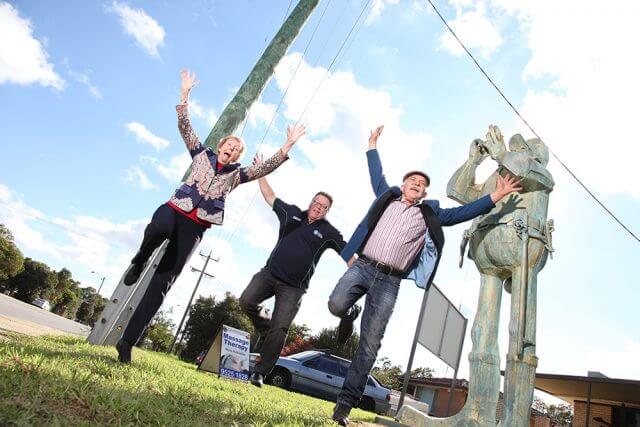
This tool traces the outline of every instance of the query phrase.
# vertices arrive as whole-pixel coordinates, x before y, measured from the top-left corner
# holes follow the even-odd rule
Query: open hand
[[[291,144],[295,144],[299,139],[306,134],[306,127],[299,123],[292,126],[288,126],[287,131],[287,143]]]
[[[497,189],[491,194],[491,198],[495,204],[500,200],[507,195],[512,193],[521,191],[522,187],[519,179],[506,174],[504,178],[498,174]]]
[[[502,134],[498,127],[494,125],[490,125],[488,131],[486,135],[486,140],[484,146],[488,152],[491,157],[495,160],[499,160],[506,151],[506,148],[503,135]]]
[[[255,166],[259,167],[260,166],[264,163],[264,159],[262,154],[256,153],[256,155],[254,156],[252,164]]]
[[[181,79],[182,83],[181,88],[181,103],[185,105],[188,101],[190,90],[199,83],[194,73],[190,73],[186,68],[181,71]]]
[[[183,69],[181,72],[182,90],[187,92],[189,91],[200,82],[197,79],[195,73],[191,72],[187,69]]]
[[[382,132],[384,128],[384,125],[380,125],[374,130],[370,132],[369,143],[369,148],[372,149],[372,148],[376,148],[377,145],[377,141]]]

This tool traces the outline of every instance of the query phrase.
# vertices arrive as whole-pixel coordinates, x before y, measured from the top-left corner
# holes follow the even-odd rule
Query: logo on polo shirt
[[[316,229],[314,229],[313,234],[319,238],[322,239],[323,237],[323,235]]]

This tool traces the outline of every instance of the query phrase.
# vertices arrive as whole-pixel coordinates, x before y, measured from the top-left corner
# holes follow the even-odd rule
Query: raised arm
[[[504,143],[504,139],[498,127],[490,125],[487,134],[487,139],[484,143],[485,148],[494,160],[511,174],[517,177],[527,191],[541,189],[552,190],[554,186],[554,181],[549,172],[544,165],[534,159],[534,154],[530,149],[519,151],[507,151]]]
[[[390,188],[384,176],[380,157],[377,148],[377,141],[385,126],[381,125],[371,132],[369,139],[369,149],[367,152],[367,158],[371,184],[375,195],[378,197]]]
[[[466,204],[478,199],[480,196],[482,186],[475,184],[475,173],[478,166],[488,155],[481,145],[483,141],[479,139],[475,139],[472,143],[470,148],[469,157],[465,163],[452,175],[447,185],[447,196],[452,199],[462,204]]]
[[[272,188],[268,183],[266,178],[261,178],[258,180],[261,193],[263,197],[269,206],[273,207],[273,204],[276,198],[276,196]]]
[[[192,157],[205,150],[194,131],[191,125],[188,109],[188,105],[189,95],[192,88],[199,83],[194,73],[191,73],[185,69],[181,73],[181,77],[182,83],[181,88],[180,103],[176,107],[178,118],[178,127],[181,135]]]
[[[282,163],[288,159],[287,153],[300,138],[306,134],[306,128],[300,124],[296,124],[296,125],[288,127],[287,134],[287,140],[279,150],[272,156],[260,164],[254,163],[250,166],[241,168],[236,180],[233,184],[234,187],[242,183],[244,183],[264,177],[279,167]]]

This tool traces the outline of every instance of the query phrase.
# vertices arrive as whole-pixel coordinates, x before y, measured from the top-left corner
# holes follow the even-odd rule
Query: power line
[[[426,0],[434,10],[442,22],[489,82],[530,131],[540,140],[544,141],[507,97],[483,68],[451,27],[435,5],[431,0]],[[635,234],[584,184],[554,152],[547,143],[548,150],[560,164],[588,194],[608,214],[633,238],[640,243],[640,238]]]
[[[296,122],[297,125],[302,118],[326,77],[331,70],[333,66],[339,64],[336,61],[338,57],[343,50],[345,45],[349,38],[353,33],[361,18],[368,6],[371,0],[367,0],[365,5],[358,16],[331,62],[321,80],[312,94],[304,110]],[[300,66],[309,46],[310,40],[302,56],[301,57],[289,83],[282,96],[277,108],[267,129],[256,151],[258,151],[260,147],[263,143],[280,107],[282,105],[285,98],[297,71]],[[248,205],[230,236],[227,240],[232,241],[236,234],[246,215],[256,198],[259,190],[256,190],[253,195]],[[327,9],[330,2],[329,0],[315,29],[313,34],[315,34],[319,24]]]

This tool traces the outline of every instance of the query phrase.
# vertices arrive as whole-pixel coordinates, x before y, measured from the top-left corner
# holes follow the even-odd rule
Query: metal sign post
[[[420,343],[454,370],[454,377],[450,391],[447,413],[450,413],[451,399],[461,356],[467,325],[467,320],[462,314],[449,300],[436,285],[432,284],[429,290],[424,293],[422,303],[406,371],[404,375],[403,386],[397,409],[398,414],[404,402],[405,395],[407,391],[417,344]]]

